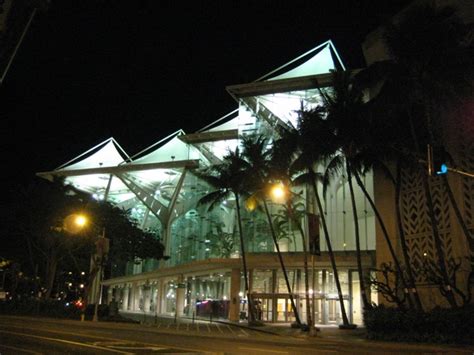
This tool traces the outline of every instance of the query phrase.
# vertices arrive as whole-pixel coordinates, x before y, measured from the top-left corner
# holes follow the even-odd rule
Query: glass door
[[[287,304],[288,299],[285,297],[278,297],[276,303],[277,307],[276,312],[276,321],[279,322],[287,322]]]
[[[256,311],[256,315],[257,319],[266,322],[273,322],[273,301],[271,295],[270,297],[266,296],[261,296],[263,297],[254,298],[255,305]]]
[[[276,322],[293,322],[296,320],[289,296],[283,295],[278,295],[276,299]],[[294,301],[297,306],[299,301],[299,296],[294,296]]]

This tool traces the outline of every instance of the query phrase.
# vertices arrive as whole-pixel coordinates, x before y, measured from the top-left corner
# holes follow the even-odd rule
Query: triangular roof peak
[[[259,78],[255,81],[269,80],[268,81],[274,80],[295,78],[313,75],[318,75],[328,73],[332,70],[339,69],[345,70],[345,67],[331,39],[321,44],[306,52],[294,59]]]
[[[133,155],[130,159],[130,161],[135,160],[139,160],[146,156],[147,156],[155,151],[161,147],[165,145],[176,137],[180,135],[184,135],[185,133],[182,129],[178,129],[178,130],[161,139],[153,144],[149,146],[137,153]]]
[[[123,162],[125,158],[129,159],[129,156],[113,137],[107,139],[86,151],[55,169],[55,171],[60,170],[70,170],[85,169],[116,166]]]

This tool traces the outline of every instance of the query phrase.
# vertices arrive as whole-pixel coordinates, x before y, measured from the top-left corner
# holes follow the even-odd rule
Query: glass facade
[[[101,200],[107,200],[128,211],[141,228],[155,234],[164,244],[168,261],[134,259],[123,265],[113,265],[112,280],[107,281],[114,291],[108,295],[118,301],[122,311],[149,312],[182,316],[217,316],[243,319],[247,317],[247,303],[241,265],[236,259],[242,258],[235,197],[230,193],[227,199],[215,203],[212,207],[199,203],[200,199],[216,190],[193,172],[221,164],[224,156],[239,147],[242,136],[254,134],[266,137],[270,146],[281,128],[296,127],[298,110],[315,108],[321,102],[320,91],[331,89],[315,87],[314,80],[306,83],[307,75],[318,75],[344,65],[338,61],[333,44],[329,41],[318,46],[318,50],[305,59],[299,58],[297,68],[280,67],[274,75],[250,84],[228,88],[239,101],[236,110],[195,133],[187,134],[180,130],[166,137],[131,157],[111,138],[50,174],[61,173],[67,182]],[[303,268],[303,236],[322,252],[316,270],[309,272],[309,286],[315,306],[313,310],[317,323],[340,322],[340,313],[334,279],[327,254],[327,246],[317,219],[325,215],[334,251],[348,252],[340,272],[342,290],[352,317],[360,319],[359,281],[352,269],[356,264],[354,222],[347,178],[342,173],[332,178],[324,195],[322,184],[317,185],[320,195],[324,197],[323,211],[318,211],[310,186],[300,186],[293,189],[299,215],[297,223],[288,218],[285,204],[267,200],[271,220],[245,195],[240,202],[240,213],[245,250],[254,260],[249,269],[250,291],[257,302],[259,319],[275,322],[294,322],[295,313],[290,304],[288,287],[278,263],[270,226],[273,226],[278,245],[287,265],[289,283],[303,320],[308,311],[306,307],[305,276]],[[375,251],[375,223],[374,214],[360,189],[354,189],[362,250]],[[373,196],[372,173],[363,176],[369,193]],[[77,174],[75,170],[91,169],[91,175]],[[286,78],[283,84],[276,81]]]

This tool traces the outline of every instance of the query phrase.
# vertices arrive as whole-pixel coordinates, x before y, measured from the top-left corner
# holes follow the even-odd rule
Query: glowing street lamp
[[[72,234],[76,234],[80,232],[87,224],[87,219],[84,215],[80,214],[70,214],[64,219],[62,228],[58,228],[61,230],[59,231],[65,231]]]
[[[94,299],[94,313],[92,321],[98,321],[98,303],[100,302],[102,274],[103,274],[103,265],[104,259],[109,249],[109,239],[105,237],[105,226],[97,239],[95,243],[96,245],[96,257],[92,257],[93,266],[97,267],[97,272],[95,280]],[[88,225],[88,224],[92,224],[87,216],[80,214],[74,214],[67,217],[64,224],[66,230],[74,231],[78,231],[82,229]],[[83,284],[81,288],[85,287]]]
[[[280,203],[281,203],[285,202],[287,197],[288,191],[286,187],[283,183],[279,182],[274,184],[270,187],[270,196],[273,202]]]
[[[245,208],[250,212],[252,212],[257,206],[257,202],[256,197],[252,195],[245,201]]]

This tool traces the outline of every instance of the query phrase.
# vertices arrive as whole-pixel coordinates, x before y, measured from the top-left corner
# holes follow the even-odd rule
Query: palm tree
[[[416,289],[406,247],[403,230],[400,230],[400,237],[406,265],[410,280],[407,280],[388,233],[381,215],[373,199],[368,192],[361,178],[369,171],[377,170],[387,176],[389,180],[396,184],[394,177],[385,163],[395,158],[400,161],[400,152],[395,152],[389,144],[393,141],[394,133],[400,133],[400,127],[395,126],[387,127],[387,121],[378,119],[383,115],[374,110],[373,104],[363,102],[362,97],[364,87],[361,83],[359,77],[353,78],[347,73],[334,73],[333,82],[335,83],[333,92],[328,94],[323,92],[323,96],[328,114],[328,119],[333,120],[333,127],[338,137],[342,152],[345,158],[346,172],[354,177],[359,187],[372,208],[386,243],[410,306],[413,307],[415,302],[417,309],[422,309],[421,302]],[[412,289],[415,301],[409,296]],[[349,186],[351,189],[351,182],[349,178]]]
[[[286,203],[275,219],[277,225],[282,224],[289,224],[296,225],[302,239],[304,261],[305,283],[306,310],[307,314],[307,322],[311,334],[314,330],[314,323],[312,317],[312,310],[310,301],[309,282],[308,259],[308,246],[305,233],[302,226],[301,222],[307,214],[307,207],[304,203],[299,202],[300,194],[292,193],[289,187],[292,185],[290,168],[294,155],[298,148],[297,145],[299,141],[295,130],[288,132],[282,132],[283,138],[274,143],[272,150],[270,165],[270,175],[283,183],[283,185],[288,187],[289,193],[286,199]]]
[[[343,296],[331,241],[320,197],[317,186],[317,181],[321,181],[321,175],[315,169],[316,165],[327,158],[334,151],[332,135],[323,117],[323,113],[319,108],[309,111],[304,111],[300,112],[297,129],[293,128],[289,130],[281,131],[281,138],[274,143],[274,151],[273,155],[279,166],[283,166],[288,163],[290,176],[296,176],[293,180],[293,185],[308,185],[312,187],[320,217],[323,230],[337,289],[340,305],[343,324],[346,327],[350,327],[349,321],[346,313]]]
[[[271,151],[267,148],[268,144],[267,139],[262,136],[244,136],[242,139],[242,157],[246,166],[246,179],[251,185],[254,192],[254,196],[262,202],[269,226],[271,234],[277,253],[287,287],[292,307],[295,315],[296,322],[301,328],[301,321],[299,315],[298,309],[294,300],[293,291],[290,285],[286,268],[283,259],[266,199],[269,190],[270,182],[269,172],[270,168],[269,164]]]
[[[208,210],[212,210],[216,206],[227,199],[231,196],[235,198],[239,237],[240,239],[241,255],[245,286],[245,293],[247,297],[249,308],[249,323],[254,324],[256,320],[254,307],[249,290],[248,271],[246,259],[245,244],[243,235],[240,205],[240,200],[242,196],[248,194],[247,186],[245,178],[245,168],[244,161],[238,148],[234,152],[230,152],[224,156],[222,164],[214,165],[203,171],[195,172],[197,176],[212,186],[215,190],[206,195],[199,200],[198,204],[209,204]]]
[[[356,86],[352,85],[350,72],[344,71],[334,71],[333,74],[332,90],[325,91],[320,88],[320,94],[323,101],[322,107],[327,116],[325,118],[333,134],[329,138],[333,140],[333,147],[334,151],[326,169],[326,176],[325,181],[331,181],[330,177],[339,174],[342,170],[346,174],[349,187],[354,223],[355,240],[357,259],[357,265],[361,289],[361,294],[364,308],[368,309],[372,306],[367,296],[368,291],[365,285],[365,278],[362,266],[360,244],[360,234],[358,222],[358,216],[352,177],[357,174],[357,169],[355,168],[356,158],[360,152],[366,145],[366,126],[363,114],[363,93]]]
[[[366,117],[364,127],[367,139],[354,159],[356,170],[355,177],[358,184],[375,213],[391,255],[394,262],[396,271],[404,288],[410,307],[414,306],[420,310],[424,310],[416,287],[415,278],[411,263],[400,211],[401,181],[401,172],[402,166],[407,169],[419,169],[418,161],[413,153],[414,149],[412,140],[406,138],[405,133],[411,129],[406,126],[407,122],[399,119],[401,104],[378,99],[365,103],[363,112]],[[395,188],[395,206],[398,235],[401,247],[406,274],[402,269],[400,262],[397,257],[381,215],[372,198],[366,189],[360,178],[360,174],[364,175],[369,170],[382,172]],[[369,68],[354,75],[352,83],[362,90],[372,87],[373,76],[377,77],[373,72],[378,68]],[[386,162],[395,161],[395,177],[392,173]]]
[[[406,13],[400,21],[387,27],[385,33],[385,42],[392,59],[375,63],[369,69],[370,76],[374,76],[381,87],[377,96],[377,101],[399,103],[404,112],[400,119],[406,120],[413,143],[415,156],[419,159],[424,156],[424,145],[443,145],[444,136],[440,119],[443,115],[443,109],[449,108],[468,92],[472,92],[473,75],[474,69],[472,53],[472,43],[466,39],[467,27],[460,22],[451,8],[436,9],[431,6],[419,6]],[[423,186],[437,258],[437,263],[442,279],[445,297],[452,307],[457,306],[452,287],[435,214],[428,177],[424,168],[420,168]]]
[[[279,212],[275,218],[274,222],[279,226],[286,225],[287,227],[286,233],[289,233],[295,225],[302,239],[303,251],[303,264],[305,276],[305,280],[306,314],[310,332],[312,332],[314,328],[312,317],[310,298],[309,285],[308,253],[306,237],[301,222],[304,218],[306,214],[306,210],[304,204],[300,202],[297,202],[298,197],[294,194],[290,193],[290,196],[287,196],[286,203]]]

